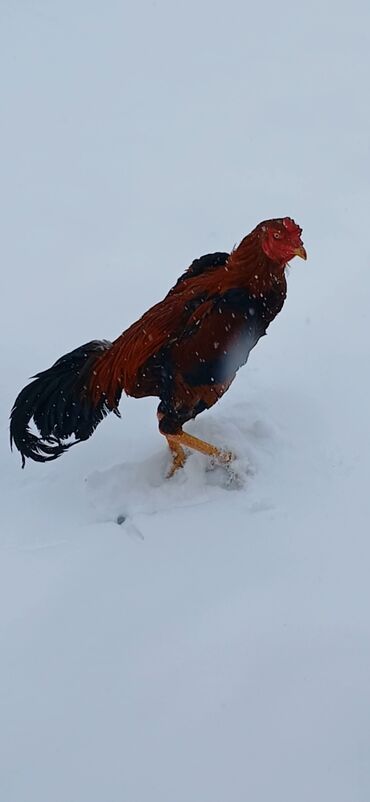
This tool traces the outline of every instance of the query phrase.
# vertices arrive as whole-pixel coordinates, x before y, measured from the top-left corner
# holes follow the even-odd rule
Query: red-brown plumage
[[[279,312],[287,291],[284,273],[285,264],[275,264],[263,251],[260,244],[261,224],[232,252],[226,264],[213,271],[204,273],[194,278],[184,279],[181,284],[172,288],[166,297],[150,309],[115,340],[110,351],[102,354],[95,368],[96,372],[91,382],[91,392],[97,401],[102,388],[112,404],[118,383],[129,396],[152,395],[149,377],[146,390],[143,379],[138,383],[139,374],[149,359],[165,345],[179,348],[177,362],[186,365],[197,360],[200,350],[206,354],[214,341],[223,342],[225,338],[225,319],[213,311],[212,326],[209,321],[213,303],[208,297],[222,296],[233,288],[244,289],[257,298],[266,295],[271,285],[279,285],[273,317]],[[203,295],[207,298],[192,314],[186,312],[186,302]],[[184,328],[191,328],[195,325],[199,326],[197,334],[184,344],[183,335]],[[181,336],[182,348],[177,342]]]
[[[300,237],[302,231],[289,217],[260,223],[229,255],[225,253],[209,255],[194,262],[164,299],[150,309],[111,344],[90,343],[61,359],[20,394],[12,411],[11,436],[24,457],[44,460],[53,459],[68,447],[62,441],[74,432],[76,439],[86,439],[108,411],[116,411],[122,391],[134,397],[155,396],[160,398],[159,415],[161,432],[167,436],[173,449],[173,436],[181,434],[184,423],[215,403],[231,384],[239,367],[246,362],[250,351],[282,307],[286,296],[285,266],[295,254],[307,258]],[[42,436],[37,438],[29,432],[28,421],[33,417]],[[58,393],[52,410],[53,392]]]

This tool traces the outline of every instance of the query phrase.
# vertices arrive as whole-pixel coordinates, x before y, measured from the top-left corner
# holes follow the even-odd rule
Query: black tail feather
[[[10,443],[21,452],[23,468],[27,457],[41,463],[54,460],[76,443],[89,438],[103,418],[112,411],[119,416],[118,405],[122,391],[118,387],[114,406],[109,404],[103,392],[97,404],[92,402],[88,390],[96,361],[102,353],[112,347],[109,341],[92,341],[59,358],[51,368],[36,375],[33,381],[20,392],[11,411],[10,422]],[[40,436],[32,432],[28,426],[33,419]],[[76,438],[69,443],[62,442],[73,436]]]

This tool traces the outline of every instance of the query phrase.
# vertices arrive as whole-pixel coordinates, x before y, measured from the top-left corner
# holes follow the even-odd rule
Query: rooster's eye
[[[280,235],[281,237],[280,233],[276,232],[273,235],[275,239],[280,239]]]

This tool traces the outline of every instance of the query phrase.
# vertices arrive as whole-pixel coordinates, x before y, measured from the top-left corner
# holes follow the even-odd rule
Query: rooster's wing
[[[214,252],[216,253],[207,254],[195,260],[191,264],[178,279],[173,288],[169,291],[168,296],[178,292],[182,292],[189,283],[189,280],[202,274],[212,272],[216,269],[225,265],[230,255],[228,252]]]

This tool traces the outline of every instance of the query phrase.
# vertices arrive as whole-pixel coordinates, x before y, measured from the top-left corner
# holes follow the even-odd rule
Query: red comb
[[[282,222],[284,227],[289,231],[292,232],[296,232],[300,234],[302,230],[295,222],[292,218],[287,217],[285,218],[284,218]]]

